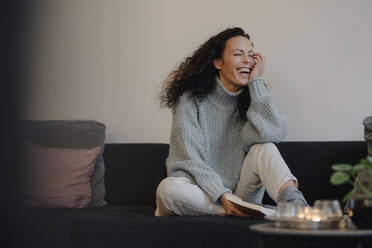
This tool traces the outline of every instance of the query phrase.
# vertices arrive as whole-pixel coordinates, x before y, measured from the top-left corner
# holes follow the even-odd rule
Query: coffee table
[[[292,247],[354,247],[361,248],[372,247],[372,230],[346,229],[334,229],[312,230],[299,229],[279,228],[275,227],[272,222],[268,223],[257,224],[250,226],[250,229],[259,236],[259,247],[286,247],[284,248]]]

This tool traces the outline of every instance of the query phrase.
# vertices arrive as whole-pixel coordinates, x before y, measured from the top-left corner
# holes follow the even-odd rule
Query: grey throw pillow
[[[46,120],[26,120],[21,123],[22,136],[26,141],[35,144],[45,147],[72,149],[91,149],[99,146],[101,149],[95,161],[93,172],[90,179],[92,192],[91,197],[90,207],[101,207],[106,205],[105,196],[105,186],[104,181],[105,167],[103,157],[105,134],[105,125],[96,121],[84,120],[54,120],[50,121]]]

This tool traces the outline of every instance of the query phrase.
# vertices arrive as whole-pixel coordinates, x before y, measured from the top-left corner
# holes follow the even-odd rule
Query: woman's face
[[[217,70],[219,70],[219,77],[221,81],[225,88],[232,92],[236,92],[242,87],[248,85],[249,81],[249,75],[254,65],[254,60],[252,56],[253,52],[253,46],[250,40],[242,36],[237,36],[227,40],[225,48],[222,55],[221,59],[214,59],[214,65]]]

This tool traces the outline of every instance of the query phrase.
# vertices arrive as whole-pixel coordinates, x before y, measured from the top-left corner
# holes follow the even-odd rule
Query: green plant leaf
[[[339,185],[344,183],[348,181],[350,177],[350,175],[344,172],[338,171],[339,172],[335,172],[331,175],[330,182],[335,185]]]
[[[366,159],[362,159],[361,158],[360,163],[366,165],[371,165],[370,161]]]
[[[351,172],[354,176],[354,174],[358,174],[358,173],[366,168],[366,165],[362,164],[358,164],[354,166],[353,167]]]
[[[351,166],[353,165],[347,164],[334,164],[336,165],[332,165],[332,169],[336,171],[351,171],[353,167]]]
[[[350,198],[351,197],[353,196],[356,190],[354,189],[353,189],[350,191],[344,196],[343,201],[344,202],[348,201]]]

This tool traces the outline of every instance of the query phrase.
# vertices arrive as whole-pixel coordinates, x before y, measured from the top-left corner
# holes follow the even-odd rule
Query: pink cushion
[[[45,207],[68,208],[80,208],[88,206],[91,200],[91,188],[90,177],[93,172],[95,161],[102,148],[98,147],[90,149],[67,149],[43,147],[35,144],[26,143],[25,156],[27,165],[26,168],[26,204],[30,206]]]

